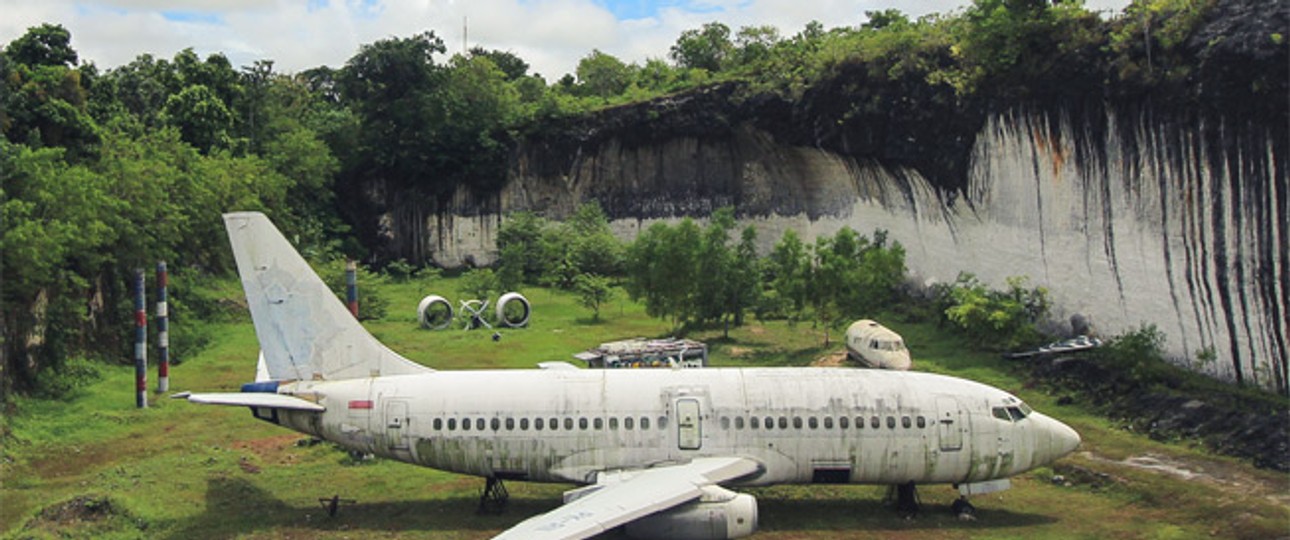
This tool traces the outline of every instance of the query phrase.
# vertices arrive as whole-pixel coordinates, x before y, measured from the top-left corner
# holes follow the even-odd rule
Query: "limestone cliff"
[[[703,217],[716,208],[732,204],[743,222],[757,225],[764,252],[789,228],[809,240],[847,226],[863,233],[882,228],[908,248],[908,264],[919,283],[952,281],[963,271],[1001,287],[1006,277],[1023,275],[1050,289],[1059,319],[1076,312],[1090,316],[1102,334],[1114,334],[1151,322],[1169,335],[1168,350],[1181,359],[1212,351],[1218,361],[1194,368],[1271,387],[1285,388],[1290,326],[1290,127],[1286,100],[1251,102],[1232,69],[1274,70],[1270,80],[1286,82],[1286,53],[1280,44],[1269,57],[1242,50],[1235,39],[1231,47],[1209,47],[1215,55],[1196,76],[1210,102],[1108,91],[1098,95],[1058,94],[1009,103],[962,101],[949,90],[917,82],[884,88],[878,107],[857,104],[856,89],[865,85],[864,73],[845,71],[793,102],[729,84],[549,124],[516,142],[504,186],[496,193],[461,192],[442,202],[372,190],[385,209],[380,221],[389,255],[450,265],[491,263],[496,258],[495,233],[505,214],[524,209],[561,219],[582,201],[599,200],[625,240],[655,220]],[[1263,31],[1221,27],[1230,21],[1216,21],[1193,39],[1213,39],[1212,32]]]

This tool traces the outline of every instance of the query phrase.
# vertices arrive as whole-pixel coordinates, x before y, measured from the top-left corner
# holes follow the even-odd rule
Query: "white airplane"
[[[1004,391],[964,379],[926,373],[837,368],[589,370],[558,362],[537,370],[435,371],[399,356],[366,332],[268,219],[260,213],[232,213],[224,217],[262,351],[258,380],[236,393],[183,394],[190,402],[250,407],[255,417],[359,451],[414,464],[488,478],[481,502],[505,503],[504,479],[584,485],[565,494],[565,505],[520,522],[496,537],[510,539],[582,539],[625,525],[627,534],[640,537],[723,539],[752,535],[758,522],[755,498],[726,488],[780,484],[839,483],[899,485],[902,502],[912,503],[915,483],[955,483],[965,495],[1006,488],[1008,477],[1047,464],[1073,451],[1081,440],[1069,426],[1035,411]]]

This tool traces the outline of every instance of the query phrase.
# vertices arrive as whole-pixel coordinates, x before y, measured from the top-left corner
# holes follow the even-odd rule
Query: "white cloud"
[[[431,30],[444,40],[450,54],[461,52],[463,17],[468,21],[469,45],[515,52],[551,81],[573,70],[579,60],[596,48],[630,62],[644,62],[648,57],[664,58],[680,32],[717,19],[735,30],[744,25],[773,25],[789,37],[813,19],[829,27],[860,24],[864,11],[896,7],[913,16],[956,9],[970,0],[697,0],[632,4],[632,12],[648,14],[621,21],[596,0],[95,0],[91,2],[71,0],[0,0],[0,43],[7,43],[43,22],[62,24],[72,32],[73,44],[83,61],[93,61],[103,69],[125,64],[144,52],[166,58],[189,46],[201,55],[224,52],[236,66],[247,65],[258,59],[272,59],[280,71],[293,72],[321,65],[339,67],[364,43]],[[1089,9],[1121,9],[1129,0],[1088,0]],[[663,6],[650,11],[648,5]]]

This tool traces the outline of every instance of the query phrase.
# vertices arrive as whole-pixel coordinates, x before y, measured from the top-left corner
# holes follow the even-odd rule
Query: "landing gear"
[[[961,496],[951,505],[951,509],[960,521],[973,521],[976,519],[975,514],[975,507],[968,501],[966,496]]]
[[[486,478],[486,483],[480,497],[478,512],[480,514],[501,514],[504,510],[508,502],[509,496],[502,480],[492,476]]]
[[[895,505],[898,515],[906,519],[911,519],[918,514],[921,505],[918,499],[915,483],[912,481],[906,483],[891,486],[887,498],[890,502],[894,491]]]

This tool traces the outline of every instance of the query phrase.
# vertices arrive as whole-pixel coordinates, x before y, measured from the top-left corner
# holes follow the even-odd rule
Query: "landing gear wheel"
[[[508,502],[509,496],[502,480],[494,477],[488,477],[484,488],[480,498],[478,512],[480,514],[501,514],[504,510]]]
[[[917,515],[921,507],[918,497],[915,483],[911,481],[906,483],[893,486],[896,493],[896,503],[895,505],[898,515],[906,519],[911,519]]]
[[[960,520],[967,521],[975,520],[975,508],[966,498],[962,496],[951,505],[951,509]]]

